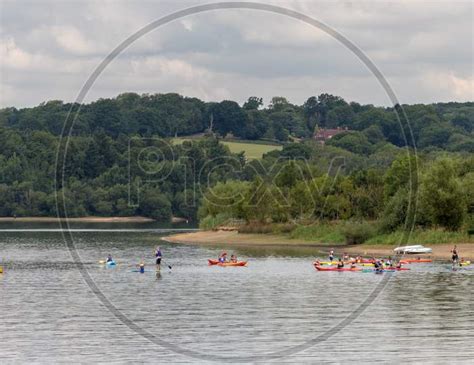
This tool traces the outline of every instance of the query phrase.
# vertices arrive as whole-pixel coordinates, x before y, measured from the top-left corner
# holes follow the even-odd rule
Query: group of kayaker
[[[223,263],[230,262],[237,263],[237,257],[235,254],[231,254],[230,260],[227,259],[227,254],[224,250],[219,256],[218,259],[219,263]]]
[[[356,268],[356,264],[372,264],[376,271],[381,271],[388,268],[393,269],[401,269],[403,263],[410,260],[400,260],[399,262],[395,263],[390,256],[386,259],[376,259],[374,256],[370,259],[363,259],[360,255],[354,258],[349,256],[345,251],[336,262],[334,261],[335,257],[334,249],[330,249],[328,256],[329,260],[328,264],[337,264],[337,269],[343,269],[345,266],[345,264],[349,264],[352,269]],[[451,257],[453,268],[458,265],[461,266],[470,264],[470,262],[466,261],[462,258],[460,260],[458,249],[455,244],[451,252]],[[313,264],[318,265],[325,263],[317,260]],[[416,259],[420,262],[426,262],[426,260],[421,259],[421,256]]]
[[[346,265],[350,265],[350,269],[355,269],[357,264],[373,264],[376,271],[377,271],[389,268],[394,269],[394,268],[399,269],[402,267],[402,262],[395,263],[390,256],[386,259],[376,259],[374,256],[370,259],[364,259],[360,256],[354,257],[350,257],[345,251],[342,256],[335,263],[334,259],[335,257],[334,253],[334,249],[330,250],[328,257],[329,259],[329,264],[336,264],[338,269],[343,269]],[[317,259],[314,264],[318,266],[324,263]]]

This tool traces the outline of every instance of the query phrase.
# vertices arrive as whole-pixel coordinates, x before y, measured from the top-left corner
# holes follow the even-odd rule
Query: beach
[[[206,245],[212,246],[225,244],[231,246],[277,246],[300,247],[313,247],[319,251],[324,252],[334,248],[337,256],[345,252],[353,256],[375,256],[380,257],[394,255],[394,245],[374,244],[346,245],[322,244],[304,240],[291,239],[284,235],[264,234],[243,234],[236,231],[219,230],[217,231],[200,231],[196,232],[175,234],[161,238],[166,242],[184,244]],[[455,244],[441,243],[425,244],[425,246],[433,249],[432,253],[423,257],[428,256],[436,260],[449,260],[451,255],[450,252]],[[458,243],[457,246],[461,257],[470,260],[474,260],[474,244],[470,243]]]

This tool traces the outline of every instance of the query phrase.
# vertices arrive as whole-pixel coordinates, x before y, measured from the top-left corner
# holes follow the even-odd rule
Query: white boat
[[[400,254],[427,254],[432,253],[432,249],[430,248],[425,247],[422,245],[413,245],[409,246],[404,246],[398,247],[394,249],[395,253]]]

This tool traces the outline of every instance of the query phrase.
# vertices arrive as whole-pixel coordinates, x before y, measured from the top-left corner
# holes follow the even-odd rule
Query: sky
[[[390,100],[375,77],[355,55],[337,40],[321,30],[286,16],[254,10],[228,9],[190,15],[156,29],[137,40],[113,60],[100,75],[86,96],[85,102],[116,96],[124,92],[151,93],[175,92],[209,101],[234,100],[242,103],[250,96],[260,96],[267,105],[273,96],[284,96],[293,103],[302,104],[309,96],[329,93],[341,96],[348,101],[379,105],[391,105]],[[49,100],[74,101],[91,73],[110,52],[130,35],[151,22],[179,10],[212,1],[139,1],[102,0],[88,1],[66,0],[0,0],[0,107],[30,107]],[[360,48],[380,70],[391,86],[400,102],[409,104],[454,101],[474,101],[474,5],[473,1],[289,1],[263,2],[295,10],[320,21],[341,33]]]

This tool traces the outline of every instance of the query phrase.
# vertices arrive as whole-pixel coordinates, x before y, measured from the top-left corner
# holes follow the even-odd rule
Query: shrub
[[[346,240],[346,244],[359,244],[363,243],[375,235],[376,230],[374,226],[366,222],[348,222],[343,225],[341,230]]]
[[[227,213],[220,213],[215,216],[209,215],[204,218],[201,220],[199,225],[201,229],[206,230],[210,230],[218,228],[218,227],[223,225],[231,219],[232,219],[231,215]]]
[[[266,224],[255,222],[251,222],[246,225],[239,227],[238,231],[239,233],[260,234],[264,234],[273,233],[274,229],[272,225],[270,224]]]

